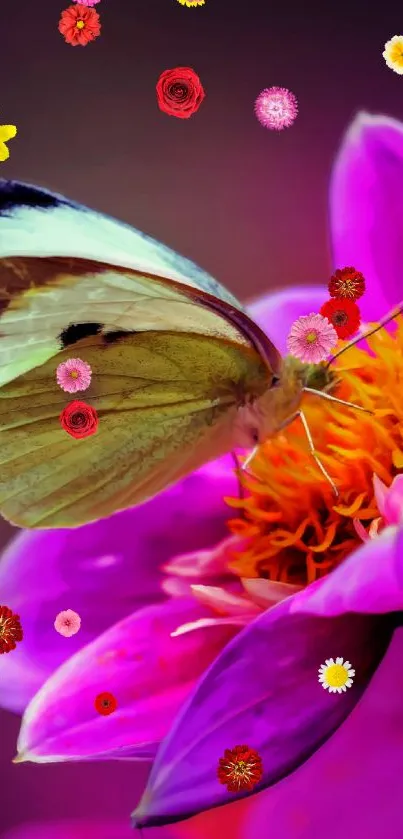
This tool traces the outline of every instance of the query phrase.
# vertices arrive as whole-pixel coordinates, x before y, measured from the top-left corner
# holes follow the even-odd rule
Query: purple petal
[[[255,797],[253,801],[243,802],[246,810],[239,814],[238,805],[225,808],[225,816],[229,823],[234,810],[245,829],[239,834],[244,839],[266,836],[266,826],[270,824],[270,839],[313,839],[322,835],[327,839],[339,839],[343,831],[347,837],[402,839],[401,794],[401,780],[403,769],[403,751],[402,746],[403,714],[401,698],[403,690],[403,629],[397,629],[387,653],[354,712],[322,748],[294,773],[272,788]],[[220,819],[220,832],[205,833],[211,839],[227,835],[227,821]],[[340,802],[343,822],[347,827],[341,831],[339,818],[329,818]]]
[[[248,304],[248,311],[257,324],[265,331],[270,339],[281,353],[287,353],[286,340],[294,321],[302,315],[319,312],[320,308],[328,297],[327,289],[323,286],[309,286],[305,287],[292,287],[262,297]]]
[[[224,523],[232,513],[222,498],[227,495],[238,495],[232,460],[229,456],[207,466],[143,506],[73,530],[26,532],[18,536],[5,551],[0,564],[0,580],[1,602],[20,615],[24,632],[24,639],[11,654],[0,656],[0,705],[17,712],[22,710],[52,672],[70,656],[115,623],[145,605],[163,598],[159,568],[174,555],[211,546],[228,534]],[[65,609],[72,609],[82,617],[81,630],[71,638],[62,637],[53,629],[56,614]]]
[[[133,816],[135,826],[149,826],[167,824],[254,793],[233,794],[219,783],[216,776],[218,761],[226,749],[242,743],[258,751],[263,760],[264,776],[257,790],[272,785],[301,765],[339,726],[354,708],[385,652],[392,633],[389,619],[349,614],[331,620],[305,615],[289,615],[292,597],[257,618],[226,647],[201,681],[179,715],[157,755],[144,796]],[[318,669],[329,657],[341,655],[350,661],[357,672],[353,686],[343,694],[329,695],[318,682]]]
[[[364,320],[376,320],[402,299],[403,229],[403,213],[398,186],[403,178],[403,124],[391,118],[360,113],[353,121],[344,138],[334,166],[330,192],[330,210],[334,263],[335,267],[353,266],[365,275],[367,286],[366,292],[359,302],[361,313]]]
[[[211,613],[194,601],[178,599],[142,609],[114,626],[70,659],[52,675],[29,705],[23,718],[18,743],[19,759],[40,762],[71,760],[125,758],[152,758],[160,741],[166,734],[177,712],[198,678],[236,631],[234,626],[215,626],[175,638],[170,635],[180,625],[206,617]],[[95,697],[102,692],[110,692],[115,696],[118,706],[116,711],[107,716],[99,715],[94,706]]]
[[[367,541],[355,551],[334,571],[326,577],[317,581],[294,597],[291,607],[292,613],[306,613],[325,616],[337,616],[349,612],[380,614],[403,610],[403,528],[388,527],[378,536]]]

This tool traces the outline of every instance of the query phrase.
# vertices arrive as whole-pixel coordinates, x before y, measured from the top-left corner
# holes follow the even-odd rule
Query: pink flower
[[[91,7],[97,4],[101,0],[79,0],[80,4],[89,7]],[[78,0],[74,0],[74,2],[78,2]]]
[[[403,474],[399,474],[394,478],[390,487],[388,487],[374,474],[373,481],[375,496],[380,516],[373,519],[367,531],[360,520],[354,519],[354,527],[359,537],[364,541],[375,538],[384,527],[389,526],[397,526],[403,524]]]
[[[89,386],[91,382],[91,377],[92,373],[90,365],[88,363],[77,358],[73,358],[59,364],[56,371],[57,384],[66,392],[73,393],[86,390]]]
[[[257,98],[255,104],[255,112],[259,121],[263,126],[272,130],[282,130],[292,125],[296,118],[298,113],[298,103],[294,94],[286,88],[272,87],[262,91]]]
[[[324,360],[337,343],[338,337],[334,328],[330,323],[328,319],[320,314],[312,313],[308,315],[299,317],[293,324],[287,340],[287,346],[290,353],[303,362],[312,363],[318,363]]]
[[[80,616],[74,611],[69,609],[70,610],[63,611],[58,614],[54,622],[54,626],[57,632],[65,637],[70,637],[76,634],[80,630],[81,622]]]

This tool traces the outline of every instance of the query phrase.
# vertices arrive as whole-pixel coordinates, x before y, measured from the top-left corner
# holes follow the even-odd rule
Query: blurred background
[[[343,0],[329,5],[297,0],[207,0],[203,8],[185,8],[175,0],[103,0],[96,7],[102,22],[102,36],[84,49],[67,45],[56,27],[64,5],[51,0],[21,0],[1,5],[2,71],[0,122],[17,124],[18,137],[9,144],[11,159],[1,165],[0,175],[43,185],[128,222],[196,261],[243,299],[289,284],[324,283],[331,268],[327,215],[327,190],[332,161],[344,131],[358,109],[403,117],[403,79],[387,68],[382,57],[384,42],[401,30],[401,7],[397,3],[369,4],[363,0]],[[110,821],[125,821],[137,802],[147,770],[133,763],[45,766],[11,764],[20,722],[16,716],[0,711],[0,832],[4,833],[26,822],[49,822],[49,837],[59,839],[52,823],[60,819],[85,819],[105,824],[96,831],[97,838],[116,839]],[[194,67],[207,93],[198,113],[189,120],[178,120],[159,112],[154,87],[161,71],[181,64]],[[254,101],[262,89],[274,85],[290,88],[299,100],[299,115],[293,127],[280,133],[266,131],[254,117]],[[11,539],[12,528],[0,523],[1,545]],[[15,839],[25,839],[25,833],[16,832]],[[79,836],[72,827],[65,835]]]

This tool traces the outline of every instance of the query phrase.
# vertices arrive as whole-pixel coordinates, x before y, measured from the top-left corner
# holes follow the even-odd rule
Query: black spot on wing
[[[76,343],[80,340],[85,338],[99,334],[103,328],[102,324],[96,323],[91,323],[71,324],[63,330],[59,337],[60,342],[63,349]]]
[[[103,339],[106,344],[112,344],[116,343],[121,339],[131,334],[134,334],[133,331],[121,330],[112,331],[108,332],[103,335]]]
[[[34,186],[17,181],[0,179],[0,215],[6,216],[10,215],[21,206],[47,210],[63,206],[78,207],[75,203],[69,201],[62,196]]]

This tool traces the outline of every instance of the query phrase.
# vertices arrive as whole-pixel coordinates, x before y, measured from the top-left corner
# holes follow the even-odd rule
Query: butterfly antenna
[[[364,407],[348,401],[342,400],[322,391],[307,387],[303,387],[304,392],[313,394],[321,398],[358,410],[371,414],[373,414],[373,411]]]
[[[392,310],[372,328],[370,330],[359,335],[333,355],[328,362],[325,369],[328,370],[331,364],[341,355],[361,341],[366,339],[377,332],[390,322],[392,321],[398,316],[403,313],[403,302],[400,302],[396,308]]]

